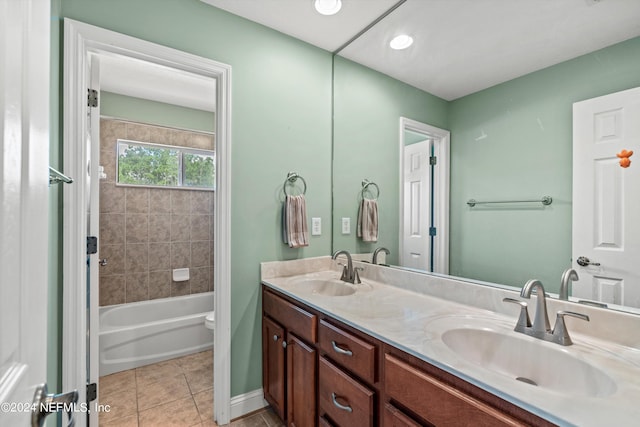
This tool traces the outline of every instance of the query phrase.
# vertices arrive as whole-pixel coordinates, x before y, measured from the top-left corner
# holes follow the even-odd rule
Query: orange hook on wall
[[[624,149],[619,153],[617,153],[617,157],[621,158],[620,159],[619,163],[621,167],[626,168],[630,167],[631,161],[629,158],[633,155],[633,151]]]

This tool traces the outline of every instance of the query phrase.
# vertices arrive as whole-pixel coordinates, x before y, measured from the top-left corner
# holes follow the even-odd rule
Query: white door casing
[[[100,403],[99,362],[99,310],[99,294],[98,290],[99,278],[100,238],[99,233],[99,198],[100,184],[99,180],[100,150],[100,102],[95,106],[89,108],[89,115],[87,119],[87,133],[85,137],[85,143],[88,154],[88,164],[86,169],[89,173],[85,184],[88,195],[86,210],[87,224],[87,236],[94,236],[98,238],[98,253],[87,258],[89,265],[88,283],[86,283],[86,288],[89,295],[87,317],[88,332],[87,337],[87,350],[89,354],[87,372],[87,383],[97,383],[97,398],[94,407]],[[89,63],[90,89],[100,94],[100,63],[97,55],[91,55]],[[97,426],[99,422],[99,412],[95,410],[90,412],[89,421],[89,426]]]
[[[439,128],[406,118],[401,116],[399,130],[399,153],[400,163],[399,167],[400,201],[399,205],[400,211],[399,220],[400,228],[399,232],[400,240],[400,265],[405,266],[411,265],[405,254],[405,236],[409,239],[408,235],[410,231],[405,229],[411,224],[406,221],[405,207],[407,195],[405,193],[405,170],[408,166],[405,159],[405,130],[421,134],[432,141],[433,153],[437,160],[433,177],[434,199],[433,220],[436,231],[433,248],[434,262],[434,272],[448,274],[449,267],[449,174],[450,132]],[[421,219],[422,226],[428,240],[430,207],[427,203],[427,216]],[[426,192],[423,191],[420,197],[424,201],[431,203],[427,184]],[[425,162],[428,166],[428,157]],[[413,190],[418,190],[416,185]]]
[[[431,140],[427,139],[404,147],[404,173],[403,177],[404,183],[404,215],[401,219],[404,223],[404,231],[401,248],[402,254],[402,266],[430,271],[430,238],[429,234],[430,218],[430,195],[431,177],[429,161],[431,154]]]
[[[575,103],[573,107],[573,196],[572,261],[580,279],[573,283],[573,296],[613,304],[640,307],[640,271],[637,266],[640,255],[640,147],[640,88],[636,88]],[[621,167],[617,156],[623,149],[635,151],[628,168]],[[576,260],[581,256],[601,265],[579,266]]]
[[[64,160],[68,174],[75,173],[79,177],[75,191],[65,192],[64,207],[64,262],[65,290],[63,298],[63,388],[84,389],[87,379],[85,356],[87,352],[86,341],[86,254],[87,219],[85,207],[88,203],[86,191],[87,179],[85,168],[90,154],[83,139],[87,132],[87,121],[82,119],[88,116],[87,92],[90,82],[88,62],[92,52],[108,55],[121,55],[215,79],[216,83],[216,149],[215,236],[214,247],[215,261],[214,279],[216,286],[215,310],[216,314],[216,330],[214,336],[214,390],[215,396],[214,417],[220,425],[228,424],[230,417],[230,301],[231,143],[231,67],[215,61],[65,18],[64,38]],[[77,426],[84,425],[79,418]]]
[[[0,0],[0,106],[2,113],[0,120],[0,248],[0,406],[0,426],[31,425],[30,405],[37,385],[46,382],[47,339],[48,221],[49,101],[50,1],[22,0]]]

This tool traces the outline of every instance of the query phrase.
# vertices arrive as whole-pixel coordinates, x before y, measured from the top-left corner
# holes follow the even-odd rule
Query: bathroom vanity
[[[277,414],[291,426],[391,426],[450,425],[499,426],[602,425],[603,419],[618,425],[629,425],[634,419],[633,409],[640,395],[638,350],[617,343],[601,344],[591,336],[585,345],[577,323],[567,322],[570,331],[576,329],[573,349],[512,332],[519,312],[501,299],[515,296],[512,291],[462,283],[442,283],[443,277],[430,284],[430,276],[360,263],[362,268],[362,284],[354,285],[339,281],[340,273],[328,256],[315,259],[262,264],[263,332],[263,384],[265,397]],[[594,322],[603,319],[593,308],[586,308]],[[471,286],[471,296],[461,297],[460,286]],[[430,295],[449,291],[451,299]],[[475,304],[460,304],[460,298],[467,298]],[[396,285],[401,275],[403,286]]]

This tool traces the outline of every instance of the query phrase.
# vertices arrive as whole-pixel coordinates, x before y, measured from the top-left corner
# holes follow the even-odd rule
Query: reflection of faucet
[[[384,252],[387,256],[388,254],[389,256],[390,252],[387,248],[383,247],[379,247],[374,250],[372,258],[372,264],[377,264],[377,259],[378,255],[380,252]]]
[[[348,251],[344,250],[339,250],[333,253],[332,258],[335,260],[338,256],[342,254],[347,257],[347,265],[344,266],[342,274],[340,280],[350,283],[355,284],[360,284],[361,282],[357,269],[358,268],[354,269],[353,265],[352,258]]]
[[[571,345],[572,341],[566,328],[564,317],[569,316],[589,321],[589,317],[586,315],[569,311],[558,311],[555,325],[552,331],[550,327],[547,313],[546,300],[544,288],[541,282],[537,280],[529,280],[521,290],[520,296],[524,298],[530,298],[532,292],[535,288],[537,296],[535,317],[532,325],[528,317],[527,306],[525,302],[516,300],[509,298],[504,298],[503,301],[513,303],[518,303],[521,307],[521,313],[517,324],[514,330],[534,337],[566,346]]]
[[[580,280],[577,273],[574,269],[570,268],[563,272],[559,294],[559,300],[568,300],[570,282]]]

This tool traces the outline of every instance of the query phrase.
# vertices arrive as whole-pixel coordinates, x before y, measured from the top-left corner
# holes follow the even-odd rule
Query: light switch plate
[[[315,236],[321,235],[322,231],[321,220],[321,218],[317,217],[312,217],[312,226],[311,233],[314,237]]]
[[[348,217],[343,217],[342,220],[342,234],[350,234],[350,218]]]

